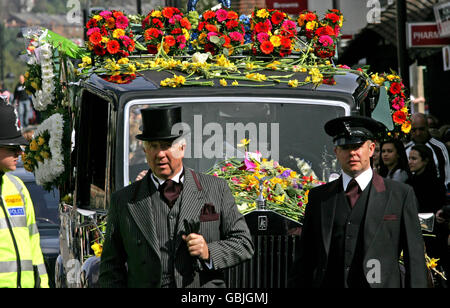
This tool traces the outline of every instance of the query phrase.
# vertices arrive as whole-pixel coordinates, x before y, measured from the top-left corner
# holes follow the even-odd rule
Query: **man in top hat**
[[[142,179],[114,193],[111,198],[106,235],[100,266],[100,286],[108,287],[225,287],[223,269],[237,264],[253,256],[253,246],[248,228],[244,219],[238,210],[233,197],[225,180],[216,177],[198,173],[183,166],[183,160],[186,142],[183,138],[183,133],[176,134],[172,133],[172,126],[181,122],[181,106],[164,106],[156,108],[142,109],[143,132],[135,137],[143,141],[145,153],[150,170]]]
[[[40,245],[40,238],[35,219],[34,207],[27,188],[19,178],[8,173],[15,170],[19,157],[23,152],[21,146],[29,144],[21,134],[18,124],[18,119],[13,106],[0,101],[0,252],[0,288],[19,288],[48,287],[48,278]]]
[[[295,287],[355,288],[398,287],[427,287],[427,272],[424,254],[424,245],[418,218],[416,197],[411,187],[402,183],[383,178],[374,173],[370,165],[370,159],[374,152],[376,135],[385,131],[384,125],[370,118],[353,116],[335,118],[325,124],[325,132],[333,138],[336,156],[342,167],[342,174],[339,179],[313,189],[309,192],[309,201],[306,208],[298,257],[291,272],[290,286]],[[403,251],[404,279],[402,279],[399,258]]]

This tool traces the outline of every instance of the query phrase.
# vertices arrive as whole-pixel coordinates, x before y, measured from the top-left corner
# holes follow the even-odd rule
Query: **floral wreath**
[[[190,36],[191,24],[187,17],[183,17],[183,13],[178,8],[172,7],[166,7],[161,10],[153,10],[142,20],[142,27],[144,31],[144,36],[147,47],[148,53],[153,54],[157,54],[161,46],[161,43],[163,43],[162,47],[167,55],[175,55],[182,54],[186,52]]]
[[[106,56],[118,59],[129,56],[135,49],[135,43],[128,18],[123,12],[114,10],[110,11],[103,11],[95,15],[91,15],[89,20],[86,24],[87,35],[88,39],[86,45],[91,52],[93,56]]]
[[[201,17],[197,29],[197,38],[194,44],[199,50],[203,50],[205,52],[209,52],[213,55],[221,53],[228,55],[232,55],[235,49],[243,45],[245,41],[245,28],[243,23],[236,12],[231,10],[220,9],[216,11],[209,10],[204,12]]]
[[[34,108],[39,111],[45,111],[49,105],[53,103],[56,91],[55,86],[57,82],[57,75],[55,74],[55,70],[53,58],[53,47],[46,41],[47,31],[37,30],[25,35],[30,40],[27,49],[28,61],[27,59],[28,70],[25,74],[25,88],[28,93],[32,94],[32,100]]]
[[[56,183],[58,179],[65,171],[64,160],[64,150],[62,145],[64,132],[64,126],[65,122],[62,115],[58,113],[55,113],[40,124],[36,130],[33,139],[27,147],[23,158],[24,166],[27,171],[34,172],[36,179],[36,183],[49,190]]]

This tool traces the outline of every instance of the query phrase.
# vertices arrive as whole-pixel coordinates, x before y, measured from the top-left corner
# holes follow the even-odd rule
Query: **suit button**
[[[138,246],[141,245],[141,240],[139,239],[138,238],[137,243]]]

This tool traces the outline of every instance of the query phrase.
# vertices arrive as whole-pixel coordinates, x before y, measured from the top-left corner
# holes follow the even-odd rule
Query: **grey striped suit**
[[[186,170],[183,190],[175,235],[174,278],[177,287],[224,287],[223,269],[237,264],[252,257],[254,250],[249,230],[243,217],[239,212],[232,195],[225,180],[208,175],[196,173],[203,189],[199,190],[190,171]],[[160,245],[153,208],[152,195],[159,194],[150,178],[150,171],[144,178],[114,193],[111,198],[106,235],[100,268],[100,283],[102,287],[161,287],[161,273],[162,275]],[[212,204],[219,215],[218,220],[204,221],[200,223],[200,233],[205,239],[208,245],[210,257],[212,261],[212,269],[207,269],[203,266],[198,266],[199,270],[195,271],[193,258],[189,255],[186,244],[181,237],[184,231],[183,219],[199,221],[201,211],[206,203]]]

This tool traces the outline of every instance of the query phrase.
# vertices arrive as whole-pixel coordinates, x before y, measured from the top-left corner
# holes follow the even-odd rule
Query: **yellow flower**
[[[41,146],[45,143],[45,139],[41,136],[39,136],[38,139],[38,145]]]
[[[314,84],[319,84],[321,83],[323,79],[323,75],[320,72],[318,68],[311,68],[309,72],[310,76],[311,74],[311,79]]]
[[[384,83],[385,79],[382,77],[377,75],[379,74],[377,72],[376,74],[371,76],[371,78],[373,81],[375,83],[380,86]]]
[[[242,142],[236,146],[240,147],[244,147],[248,145],[250,143],[251,139],[248,139],[248,140],[245,138],[239,141]]]
[[[274,70],[277,70],[278,69],[278,65],[279,65],[282,63],[278,61],[275,61],[271,63],[266,66],[266,68]]]
[[[288,84],[289,86],[294,88],[298,87],[298,80],[296,79],[292,80],[289,80]]]
[[[251,62],[247,62],[246,65],[246,70],[252,70],[256,68],[258,66],[256,65],[255,64]]]
[[[151,14],[151,16],[154,17],[158,18],[162,16],[162,15],[161,11],[157,10],[153,11]]]
[[[26,80],[27,79],[28,79],[30,74],[29,73],[28,71],[27,71],[24,76]]]
[[[436,267],[437,265],[437,261],[440,259],[430,258],[427,260],[427,264],[428,268],[431,268],[432,269]]]
[[[31,85],[34,89],[38,90],[38,86],[36,82],[32,81],[34,82],[31,82]]]
[[[281,40],[280,36],[276,35],[270,37],[270,41],[273,45],[275,47],[279,47],[281,44]]]
[[[103,19],[103,17],[99,15],[94,15],[93,18],[94,19],[97,21],[99,21]]]
[[[117,39],[117,38],[121,38],[120,37],[125,35],[125,31],[123,29],[117,28],[119,29],[115,29],[113,33],[113,37]]]
[[[136,68],[134,64],[130,63],[129,65],[128,63],[128,72],[133,73],[136,71]]]
[[[264,9],[259,9],[261,10],[258,10],[256,15],[258,16],[256,17],[263,18],[267,18],[269,16],[269,12],[268,11]]]
[[[317,22],[315,21],[309,21],[308,23],[307,21],[306,28],[308,30],[314,30],[317,26]]]
[[[129,63],[129,59],[127,58],[122,58],[118,60],[117,63],[120,64],[127,64]]]
[[[107,44],[109,42],[109,38],[105,36],[103,36],[101,42]]]
[[[239,84],[236,80],[231,84],[234,86],[240,85]]]
[[[403,133],[408,134],[410,132],[411,128],[411,123],[410,121],[406,121],[402,124],[401,128],[402,132],[405,132]]]
[[[246,78],[257,81],[264,81],[268,78],[265,75],[257,73],[251,73],[253,74],[248,74],[247,73]]]
[[[285,196],[287,195],[283,194],[279,196],[274,196],[273,198],[277,204],[281,204],[284,203],[285,199]]]
[[[221,79],[220,81],[220,85],[224,86],[224,87],[228,85],[226,80],[225,79]]]
[[[33,151],[37,151],[38,149],[38,145],[35,139],[33,139],[30,144],[29,147],[30,145],[30,150]]]
[[[216,62],[218,66],[226,67],[230,67],[232,66],[229,60],[222,54],[223,55],[221,55],[217,58]]]
[[[82,62],[87,65],[91,65],[92,64],[92,60],[91,57],[87,56],[83,56],[82,58]]]
[[[399,76],[398,76],[391,74],[386,77],[389,81],[393,81],[395,79],[399,79]]]
[[[98,243],[94,243],[91,247],[93,250],[96,257],[101,257],[102,252],[103,248],[103,245]]]
[[[43,157],[41,158],[48,159],[50,158],[50,153],[46,152],[47,151],[43,151],[39,154]]]

